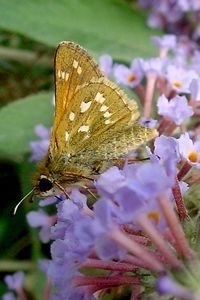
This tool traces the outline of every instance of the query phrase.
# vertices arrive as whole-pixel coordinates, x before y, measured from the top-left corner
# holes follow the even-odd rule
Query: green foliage
[[[20,1],[10,0],[12,1],[2,0],[0,2],[1,7],[0,14],[0,28],[19,33],[32,39],[54,47],[62,40],[71,40],[76,42],[87,48],[96,58],[100,54],[106,52],[112,55],[115,59],[129,61],[135,56],[148,56],[156,52],[150,41],[150,36],[153,32],[145,24],[145,19],[143,14],[134,6],[119,0],[63,0],[56,1],[52,0],[46,1],[41,0],[33,1],[28,1],[24,0]]]
[[[0,152],[0,157],[10,159],[17,161],[22,158],[25,153],[29,151],[29,141],[36,139],[34,132],[34,125],[41,123],[45,125],[50,125],[50,121],[53,116],[52,93],[41,93],[36,95],[28,97],[19,101],[14,102],[7,105],[3,107],[0,111]]]

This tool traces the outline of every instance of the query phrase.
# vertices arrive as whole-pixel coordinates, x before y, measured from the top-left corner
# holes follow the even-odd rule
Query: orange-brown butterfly
[[[117,158],[120,158],[143,143],[155,137],[157,133],[155,129],[148,129],[138,124],[139,113],[137,105],[135,101],[129,100],[122,90],[116,85],[104,76],[97,65],[86,51],[78,45],[72,42],[64,42],[59,43],[55,56],[55,114],[48,153],[46,157],[38,166],[38,171],[33,181],[33,190],[30,192],[42,197],[54,195],[63,190],[68,186],[86,179],[92,180],[94,175],[99,173],[99,169],[104,165],[104,169],[113,164]]]

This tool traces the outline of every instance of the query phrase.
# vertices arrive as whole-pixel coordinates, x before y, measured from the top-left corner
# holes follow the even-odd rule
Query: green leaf
[[[0,158],[6,158],[15,161],[21,160],[23,156],[26,152],[30,151],[29,145],[29,141],[37,139],[34,133],[34,129],[35,125],[41,123],[47,126],[50,126],[53,116],[52,93],[41,93],[36,95],[25,98],[9,104],[0,110]]]
[[[62,40],[69,40],[77,42],[88,49],[92,55],[97,56],[105,52],[111,54],[116,60],[128,61],[137,56],[149,56],[157,53],[150,41],[150,36],[154,34],[158,34],[158,31],[153,31],[146,26],[146,19],[142,11],[132,4],[121,0],[61,0],[57,1],[51,0],[46,1],[42,0],[23,0],[19,1],[11,0],[1,0],[0,19],[0,28],[22,34],[32,39],[54,47]]]

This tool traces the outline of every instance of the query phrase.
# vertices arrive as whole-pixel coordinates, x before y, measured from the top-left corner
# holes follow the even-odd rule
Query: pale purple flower
[[[178,140],[179,151],[182,158],[186,160],[187,162],[193,166],[200,168],[200,141],[193,142],[188,133],[187,132],[183,134],[182,134]]]
[[[110,234],[112,230],[115,226],[118,227],[119,225],[117,219],[115,220],[114,215],[112,215],[112,209],[110,209],[110,201],[102,199],[96,203],[95,203],[94,207],[95,215],[95,219],[93,223],[93,230],[95,242],[95,249],[99,257],[103,260],[109,260],[116,259],[123,260],[127,252],[125,249],[112,240]]]
[[[78,295],[79,293],[87,299],[88,288],[86,287],[81,288],[74,286],[73,280],[77,276],[83,276],[78,270],[79,264],[85,260],[89,254],[94,243],[94,236],[92,233],[92,217],[84,214],[84,210],[80,208],[80,196],[78,192],[71,196],[77,195],[78,199],[77,204],[73,201],[62,201],[57,205],[58,211],[58,217],[57,224],[52,229],[52,238],[56,239],[51,246],[51,251],[52,261],[50,261],[48,269],[48,274],[54,286],[56,286],[58,290],[56,294],[60,300],[71,299],[76,299],[74,295]],[[83,198],[83,208],[85,201]]]
[[[151,15],[149,16],[156,14],[154,15],[160,16],[160,17],[162,20],[162,27],[166,25],[166,22],[171,23],[177,22],[181,17],[182,16],[182,12],[178,6],[176,2],[166,1],[162,1],[156,0],[158,1],[153,1],[152,6],[153,9]]]
[[[170,159],[176,163],[180,161],[180,155],[179,151],[178,142],[174,137],[170,137],[162,135],[155,139],[154,146],[154,154],[160,158],[160,159],[165,160]]]
[[[167,192],[173,185],[174,181],[174,178],[167,175],[165,170],[163,166],[149,162],[141,165],[135,170],[135,174],[133,175],[134,174],[129,175],[128,180],[130,186],[132,182],[132,189],[139,195],[145,198],[155,198],[157,197],[165,191]],[[127,168],[129,172],[129,168],[127,167]]]
[[[103,192],[103,195],[107,194],[111,195],[115,193],[119,187],[124,186],[125,179],[124,175],[120,169],[115,166],[114,166],[110,168],[105,172],[103,173],[99,177],[96,183],[96,186],[101,193],[102,194]]]
[[[187,1],[189,0],[178,0],[177,2],[179,6],[181,9],[182,10],[185,12],[189,11],[191,7],[190,6],[190,2],[191,4],[192,0]]]
[[[192,70],[188,70],[184,68],[175,66],[173,65],[168,65],[166,69],[166,77],[172,88],[178,92],[184,93],[188,93],[190,92],[189,88],[191,83],[194,78],[198,79],[199,77],[196,71]]]
[[[144,117],[142,117],[139,122],[142,126],[149,128],[155,128],[158,122],[156,119],[148,119]]]
[[[63,200],[66,200],[66,196],[62,191],[61,193],[56,195],[57,196],[51,196],[44,198],[43,198],[38,202],[39,206],[43,208],[44,207],[54,204],[55,204]]]
[[[139,60],[141,67],[145,75],[150,74],[163,75],[163,70],[165,69],[166,61],[165,59],[160,57],[155,57],[157,58],[141,59]]]
[[[84,287],[80,287],[74,288],[73,289],[70,295],[67,299],[68,300],[97,300],[97,299],[95,296],[91,295],[91,293],[89,287],[85,286]],[[61,300],[60,298],[57,300]],[[66,299],[65,297],[64,300]]]
[[[153,4],[153,0],[138,0],[138,4],[144,8],[150,8]]]
[[[151,39],[155,46],[156,46],[161,49],[175,49],[175,48],[177,44],[177,37],[175,35],[171,34],[167,34],[160,37],[158,36],[153,36]]]
[[[98,177],[95,185],[100,195],[99,199],[94,205],[92,211],[86,208],[86,197],[74,189],[71,195],[71,201],[62,201],[57,204],[58,213],[57,216],[57,222],[52,228],[51,233],[51,237],[54,241],[51,247],[52,260],[49,264],[48,271],[48,275],[55,287],[57,287],[59,299],[74,299],[71,297],[81,290],[74,285],[75,276],[85,276],[79,272],[79,267],[90,255],[93,250],[99,259],[108,261],[113,259],[124,260],[127,254],[127,250],[123,246],[112,239],[112,230],[128,223],[136,230],[141,229],[138,220],[139,216],[146,215],[151,223],[159,230],[164,230],[167,226],[156,200],[159,195],[165,193],[170,195],[170,190],[174,183],[174,179],[166,174],[164,167],[156,163],[147,163],[143,164],[125,165],[122,170],[116,167],[112,167]],[[82,290],[86,295],[90,291],[86,288]],[[157,215],[157,219],[153,218]]]
[[[12,292],[8,292],[6,293],[2,296],[2,300],[17,300],[17,299],[13,293]]]
[[[39,227],[40,229],[39,235],[40,239],[43,243],[45,243],[49,242],[50,238],[51,227],[55,222],[55,218],[54,216],[50,216],[44,211],[40,209],[37,211],[33,211],[29,212],[26,216],[28,222],[31,227],[35,228]]]
[[[100,194],[107,198],[115,199],[115,201],[121,203],[124,207],[127,212],[128,213],[132,211],[132,214],[139,206],[143,205],[143,199],[154,199],[164,191],[168,191],[173,184],[174,178],[167,175],[164,167],[156,163],[147,163],[143,164],[125,165],[122,171],[117,168],[113,167],[102,174],[98,179],[96,183],[96,187]],[[127,210],[127,205],[130,205]],[[136,199],[133,201],[130,199]]]
[[[38,265],[39,269],[43,271],[45,274],[47,271],[49,266],[50,260],[46,259],[42,259],[38,261]]]
[[[110,76],[112,74],[113,62],[113,61],[111,56],[107,54],[104,54],[100,56],[99,61],[99,65],[100,69],[105,75],[106,76]]]
[[[193,40],[194,38],[197,42],[199,40],[200,34],[200,25],[198,24],[194,31],[193,36]]]
[[[61,300],[71,299],[72,300],[77,298],[72,298],[77,289],[79,289],[74,286],[73,281],[74,277],[78,275],[81,276],[81,275],[77,270],[77,266],[75,269],[75,264],[72,260],[72,264],[69,260],[64,261],[60,261],[52,260],[49,265],[48,272],[48,276],[51,280],[53,284],[53,285],[57,287],[57,291],[53,292],[52,297],[52,299],[56,299]],[[86,288],[86,292],[84,288],[85,296],[86,296],[87,289]],[[84,293],[82,293],[82,298],[80,299],[83,299]],[[65,251],[67,250],[66,248]],[[64,251],[63,254],[64,256]]]
[[[25,277],[23,272],[17,272],[12,275],[6,275],[4,279],[9,289],[16,291],[18,291],[22,289],[24,285],[24,283]]]
[[[188,36],[192,42],[192,40],[197,41],[198,45],[199,37],[198,33],[199,29],[199,15],[200,5],[199,0],[177,0],[179,1],[171,0],[161,0],[163,1],[156,0],[153,1],[139,1],[144,8],[149,12],[147,23],[150,27],[162,29],[166,32],[168,32],[176,35],[178,39],[183,36]]]
[[[150,13],[148,17],[147,24],[150,28],[163,28],[164,24],[165,23],[161,14],[156,12],[151,12],[153,13]]]
[[[137,221],[139,216],[143,214],[150,216],[152,212],[157,212],[157,215],[161,215],[156,200],[157,196],[164,193],[168,194],[174,182],[173,178],[169,177],[162,166],[157,164],[148,163],[134,166],[130,165],[125,166],[122,172],[123,179],[121,180],[118,172],[116,168],[112,168],[108,171],[102,174],[96,184],[99,194],[104,196],[99,199],[94,205],[94,218],[90,219],[86,224],[83,218],[79,220],[79,226],[83,232],[79,236],[79,243],[81,238],[84,243],[89,239],[83,235],[90,233],[90,244],[93,239],[95,249],[101,259],[122,259],[126,253],[126,251],[110,239],[110,234],[113,229],[127,223],[131,225],[135,230],[138,230],[139,226]],[[159,229],[166,227],[166,225],[161,216],[159,221],[156,225]],[[115,188],[111,189],[107,188],[113,177],[115,177]]]
[[[171,296],[178,297],[178,299],[187,300],[197,300],[196,296],[194,294],[190,289],[185,286],[181,285],[170,277],[169,275],[164,275],[160,277],[159,277],[156,283],[156,288],[160,295],[167,295]]]
[[[200,78],[196,79],[198,78],[194,79],[193,79],[190,84],[189,89],[191,93],[191,96],[193,100],[200,101]]]
[[[169,101],[166,97],[165,95],[161,95],[158,99],[157,104],[158,110],[158,114],[168,118],[173,121],[176,125],[181,125],[187,118],[191,117],[194,113],[192,108],[188,104],[187,98],[184,96],[180,96],[178,95],[173,98]]]
[[[200,2],[197,0],[178,0],[178,4],[181,9],[185,12],[191,11],[200,10]]]
[[[35,126],[35,131],[36,135],[41,139],[37,141],[32,141],[30,142],[30,146],[32,153],[30,159],[32,161],[40,161],[47,153],[49,145],[50,134],[50,130],[43,125],[41,124]]]
[[[87,215],[85,215],[84,210],[84,197],[83,202],[83,208],[80,207],[80,198],[76,204],[73,200],[69,201],[63,201],[57,204],[58,212],[58,217],[57,215],[58,220],[56,224],[52,227],[51,232],[52,230],[51,237],[58,240],[52,244],[52,255],[55,255],[55,249],[59,249],[59,252],[63,254],[65,258],[68,257],[71,259],[71,254],[76,261],[82,261],[87,254],[90,249],[91,245],[93,242],[93,235],[91,238],[89,230],[84,233],[85,237],[82,242],[83,232],[79,238],[75,234],[75,229],[83,230],[79,224],[85,222],[89,222],[91,217]],[[71,198],[74,199],[74,193]],[[64,253],[67,248],[67,254]],[[77,224],[76,220],[80,220]],[[70,240],[70,243],[66,242]]]
[[[197,50],[193,51],[193,56],[191,58],[191,67],[197,71],[198,74],[200,67],[200,51],[196,49]]]
[[[140,64],[139,59],[134,59],[131,64],[130,67],[120,64],[116,64],[114,67],[113,73],[115,77],[118,84],[123,84],[133,88],[138,85],[141,81],[143,77],[143,72],[142,72]]]
[[[36,135],[42,139],[48,139],[50,135],[50,131],[49,128],[45,127],[43,124],[39,124],[35,126],[35,131]]]
[[[149,147],[146,147],[146,150],[151,162],[161,164],[163,168],[164,168],[166,173],[169,177],[174,178],[176,177],[177,169],[177,162],[179,155],[177,148],[177,146],[174,142],[172,137],[169,137],[161,136],[155,139],[154,147],[155,145],[154,152],[153,154],[151,150]]]
[[[40,209],[41,210],[36,211],[32,211],[27,214],[26,217],[28,222],[31,227],[35,228],[44,226],[48,226],[51,225],[50,218],[48,214],[44,211]]]

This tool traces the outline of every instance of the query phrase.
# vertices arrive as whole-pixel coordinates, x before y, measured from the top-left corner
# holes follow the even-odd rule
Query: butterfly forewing
[[[78,45],[74,43],[70,42],[61,42],[58,47],[56,52],[55,59],[55,65],[54,69],[55,75],[55,114],[50,146],[50,152],[53,157],[55,151],[59,152],[60,150],[57,143],[57,135],[56,131],[59,124],[66,112],[70,110],[71,104],[71,99],[73,96],[77,87],[87,82],[93,78],[99,78],[103,76],[97,65],[84,49]]]

